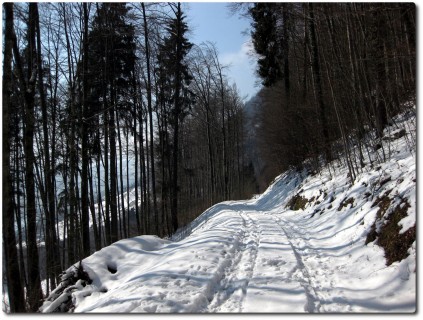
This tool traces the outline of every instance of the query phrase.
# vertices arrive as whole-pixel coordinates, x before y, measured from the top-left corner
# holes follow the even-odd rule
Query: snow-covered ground
[[[376,231],[380,231],[398,206],[406,200],[410,206],[399,223],[401,234],[416,225],[416,164],[415,151],[410,151],[409,135],[397,138],[395,129],[391,128],[391,148],[394,152],[390,160],[360,174],[351,186],[345,166],[333,165],[314,175],[289,171],[278,177],[265,193],[249,201],[228,201],[213,206],[196,219],[182,236],[173,241],[151,236],[143,236],[122,240],[95,253],[82,261],[82,267],[92,281],[89,285],[80,280],[63,294],[58,288],[43,305],[42,312],[50,312],[62,307],[70,298],[75,312],[100,312],[123,313],[131,312],[164,313],[188,312],[201,313],[230,312],[335,313],[378,312],[410,313],[416,311],[416,242],[409,248],[407,257],[388,266],[382,248],[374,241],[366,244],[366,238],[377,218]],[[390,207],[378,218],[378,199],[385,195],[390,198]],[[289,206],[294,195],[305,199],[300,210],[291,210]],[[69,277],[74,267],[66,271]]]

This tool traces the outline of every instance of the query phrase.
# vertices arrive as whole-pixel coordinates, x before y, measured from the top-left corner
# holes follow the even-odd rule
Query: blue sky
[[[250,22],[238,15],[231,16],[226,2],[190,2],[185,4],[187,18],[188,24],[191,29],[190,41],[196,44],[207,41],[215,43],[219,53],[219,58],[222,64],[230,65],[230,69],[226,72],[231,83],[235,82],[242,98],[247,95],[250,99],[259,89],[255,86],[256,78],[254,73],[255,67],[255,62],[247,54],[248,50],[251,45],[250,36],[242,33],[248,30]]]

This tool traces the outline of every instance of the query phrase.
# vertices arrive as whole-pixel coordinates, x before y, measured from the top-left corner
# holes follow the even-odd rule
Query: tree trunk
[[[147,95],[147,102],[149,118],[150,142],[150,151],[151,173],[152,189],[153,205],[154,225],[155,231],[158,236],[159,233],[159,226],[157,202],[156,191],[155,163],[154,158],[154,147],[153,130],[152,107],[151,77],[150,72],[150,61],[149,40],[147,20],[146,15],[145,8],[145,4],[141,2],[143,12],[144,30],[145,53],[146,57],[147,79],[146,87]]]
[[[383,131],[388,122],[388,99],[387,95],[388,85],[388,79],[385,65],[387,57],[385,56],[386,50],[386,45],[385,41],[387,32],[387,26],[385,17],[382,6],[376,5],[373,13],[375,25],[377,26],[375,37],[376,41],[375,46],[374,59],[375,57],[376,79],[376,130],[379,138],[383,137]]]
[[[118,233],[117,194],[117,187],[116,152],[116,141],[115,118],[115,110],[114,112],[115,105],[115,101],[113,93],[114,89],[111,89],[113,95],[111,103],[112,103],[109,114],[109,135],[110,157],[110,201],[111,235],[110,239],[112,244],[118,240]]]
[[[139,134],[140,158],[140,167],[141,165],[140,176],[141,198],[141,209],[140,220],[142,229],[142,233],[147,233],[148,223],[148,218],[147,195],[147,184],[146,165],[146,161],[145,150],[143,140],[144,128],[143,124],[142,111],[142,102],[140,102],[140,108],[138,116],[139,117],[138,121],[139,131],[138,129]]]
[[[88,44],[88,15],[87,2],[83,3],[84,26],[83,49],[83,93],[82,105],[83,109],[82,112],[81,135],[82,170],[81,175],[81,216],[82,240],[83,256],[85,257],[90,255],[90,241],[89,218],[88,184],[88,171],[89,161],[88,145],[87,118],[88,112],[87,97],[88,93],[87,74]]]
[[[124,205],[125,200],[124,198],[123,171],[123,157],[122,153],[123,153],[120,124],[117,113],[116,116],[117,120],[116,121],[118,136],[119,154],[119,163],[120,197],[120,203],[122,214],[120,215],[120,219],[119,223],[121,226],[121,237],[126,238],[128,237],[127,233],[126,222],[125,203]],[[129,191],[129,189],[127,189],[127,194]],[[127,154],[127,158],[128,160],[128,156]]]
[[[98,218],[99,234],[98,232],[100,247],[101,247],[106,244],[106,233],[105,229],[106,222],[104,216],[104,211],[102,202],[101,189],[101,154],[101,142],[99,138],[97,142],[98,146],[98,152],[96,164],[97,184],[97,195],[98,211],[98,215],[97,220]],[[99,127],[97,130],[98,134],[97,134],[99,137],[100,133]],[[102,227],[103,224],[103,228]],[[102,232],[103,229],[103,233]]]
[[[107,110],[108,106],[106,100],[105,100],[104,113],[104,142],[105,146],[104,149],[104,179],[105,197],[104,195],[105,201],[105,235],[106,245],[110,245],[112,243],[111,238],[111,232],[110,209],[110,197],[109,174],[109,127]],[[104,93],[104,99],[107,97]]]
[[[171,212],[173,233],[179,228],[178,216],[178,178],[179,144],[179,118],[181,111],[180,91],[182,86],[182,80],[180,66],[182,59],[182,32],[181,28],[182,18],[181,4],[178,2],[176,14],[177,28],[176,58],[175,75],[174,111],[174,125],[173,148],[173,162],[172,191]]]
[[[321,66],[319,59],[319,53],[317,41],[316,28],[316,22],[314,14],[314,4],[309,3],[309,13],[310,17],[309,21],[310,41],[312,57],[312,68],[314,77],[315,90],[315,94],[319,109],[319,119],[321,124],[321,128],[324,141],[323,142],[323,146],[325,157],[327,162],[331,162],[332,158],[330,147],[329,134],[327,120],[327,112],[323,97]]]
[[[290,94],[290,84],[289,61],[289,19],[288,4],[284,3],[282,6],[283,31],[283,41],[282,45],[283,49],[283,53],[284,59],[283,57],[284,79],[284,84],[286,96],[287,96],[288,106],[289,108]]]
[[[97,224],[95,210],[94,193],[93,180],[93,176],[92,163],[90,163],[89,168],[89,178],[88,176],[89,184],[89,191],[90,195],[89,200],[89,205],[91,214],[93,229],[94,238],[95,250],[97,251],[101,249],[100,232],[101,234],[101,224]],[[100,206],[100,204],[97,205]]]
[[[77,208],[75,189],[75,177],[77,169],[76,168],[77,164],[76,159],[75,114],[75,106],[74,85],[72,67],[72,58],[71,45],[69,37],[67,16],[66,12],[66,8],[63,4],[64,31],[66,40],[67,60],[69,71],[69,90],[70,118],[69,116],[70,129],[67,133],[67,143],[69,147],[69,201],[69,214],[68,216],[69,220],[67,224],[67,237],[68,259],[68,263],[74,263],[76,258],[75,245],[76,236],[75,235]]]
[[[137,111],[135,108],[133,115],[133,129],[134,141],[135,165],[134,163],[135,169],[135,175],[134,180],[135,178],[135,215],[137,227],[137,231],[139,235],[141,233],[141,229],[139,203],[139,182],[138,169],[139,165],[138,148],[139,139],[137,139],[138,134],[137,131]],[[137,103],[136,84],[134,79],[134,98],[135,106],[137,106]],[[141,135],[142,133],[143,132],[138,133]]]
[[[56,285],[56,277],[61,273],[60,264],[55,263],[55,258],[58,254],[58,250],[56,240],[55,224],[54,187],[54,176],[52,176],[51,168],[49,135],[48,128],[49,122],[48,124],[47,106],[44,85],[42,61],[41,48],[41,34],[39,21],[38,6],[36,6],[35,14],[37,34],[37,56],[38,78],[38,88],[40,99],[42,115],[43,137],[44,160],[44,164],[43,168],[44,172],[44,177],[46,206],[45,210],[46,222],[46,235],[45,239],[46,247],[46,269],[48,282],[53,289]],[[47,284],[47,293],[50,287]]]
[[[27,250],[28,272],[28,287],[27,294],[28,298],[29,310],[34,312],[38,310],[42,296],[39,268],[39,256],[37,244],[36,209],[35,181],[34,174],[34,165],[35,159],[33,147],[34,141],[35,113],[34,106],[35,86],[37,71],[34,65],[36,58],[36,43],[35,38],[37,5],[34,3],[29,3],[28,34],[28,59],[27,74],[28,84],[25,79],[19,51],[16,40],[14,42],[14,54],[17,68],[25,100],[24,121],[25,126],[24,131],[25,174],[26,200],[27,222]]]
[[[3,190],[2,194],[3,200],[3,225],[2,225],[4,252],[4,260],[6,268],[7,289],[8,293],[10,312],[14,313],[19,312],[25,312],[25,307],[24,292],[20,282],[21,277],[19,267],[19,262],[16,244],[15,227],[13,205],[13,191],[10,161],[10,132],[8,128],[10,124],[10,113],[11,105],[10,101],[12,85],[12,57],[13,43],[15,39],[13,27],[13,3],[4,3],[5,17],[5,40],[3,66],[3,87],[2,91],[3,99],[3,117],[2,121],[3,129],[3,151],[2,155],[3,167]],[[21,210],[18,206],[17,210]]]

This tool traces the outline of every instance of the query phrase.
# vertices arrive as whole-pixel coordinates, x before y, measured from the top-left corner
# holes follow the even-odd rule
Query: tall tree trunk
[[[104,211],[102,202],[101,189],[101,143],[100,139],[98,138],[97,142],[98,146],[98,152],[96,164],[97,186],[97,195],[98,211],[98,215],[97,220],[98,218],[99,234],[98,232],[100,246],[102,246],[106,244],[106,235],[107,231],[105,231],[106,221],[104,217]],[[100,130],[98,127],[97,132],[97,136],[99,137],[100,135]],[[103,224],[103,228],[101,227]],[[103,234],[102,232],[103,229]]]
[[[152,102],[152,88],[150,70],[150,61],[149,38],[147,20],[145,9],[145,4],[141,3],[143,12],[144,30],[145,53],[146,57],[147,77],[147,82],[146,86],[147,94],[147,102],[149,118],[150,148],[151,175],[153,204],[154,226],[156,234],[159,234],[159,217],[157,205],[156,188],[155,166],[154,155],[154,142],[153,135]]]
[[[35,67],[36,57],[36,43],[35,39],[36,35],[36,21],[37,3],[29,3],[28,34],[28,59],[27,74],[28,84],[25,79],[19,51],[16,40],[14,43],[14,55],[25,101],[24,120],[25,125],[24,130],[25,177],[26,197],[27,229],[27,250],[28,272],[28,289],[27,291],[29,310],[34,312],[38,310],[42,296],[39,268],[39,256],[37,244],[36,209],[34,166],[35,159],[33,147],[34,141],[35,113],[34,99],[35,93],[35,84],[37,75],[37,71]]]
[[[211,189],[210,201],[209,205],[211,206],[214,202],[215,196],[215,176],[214,161],[213,150],[211,132],[211,128],[209,111],[210,107],[208,102],[209,100],[208,98],[206,109],[206,113],[207,133],[207,140],[209,157],[210,173],[210,191]],[[210,93],[211,92],[206,93],[209,95]]]
[[[220,64],[216,50],[214,47],[212,52],[214,65],[218,73],[218,84],[215,79],[215,84],[218,88],[222,107],[221,118],[222,146],[222,163],[221,172],[223,192],[222,191],[223,199],[227,200],[229,196],[229,180],[228,161],[227,138],[227,134],[226,125],[227,119],[224,117],[227,112],[227,108],[225,98],[225,85],[223,79],[223,74],[222,70],[223,68]]]
[[[88,176],[89,184],[89,191],[90,195],[89,200],[89,205],[91,214],[93,229],[94,238],[95,250],[97,251],[101,249],[100,232],[101,234],[101,224],[97,224],[95,210],[94,193],[93,180],[93,176],[92,163],[90,163],[89,168],[89,178]],[[100,204],[97,205],[100,206]]]
[[[8,293],[10,312],[14,313],[25,311],[25,304],[23,287],[20,282],[21,277],[20,272],[25,270],[19,270],[19,262],[16,244],[15,227],[13,205],[13,191],[10,161],[10,130],[8,130],[10,123],[10,114],[11,104],[10,100],[12,88],[12,62],[13,44],[15,40],[13,26],[13,3],[4,3],[5,17],[5,40],[3,64],[3,87],[2,91],[3,105],[3,117],[2,121],[3,129],[3,151],[2,155],[3,167],[3,190],[2,194],[3,200],[3,225],[2,225],[4,252],[4,260],[6,268],[7,289]],[[17,210],[21,210],[18,206]]]
[[[81,154],[82,158],[81,181],[81,217],[82,239],[82,244],[83,256],[85,257],[90,255],[90,242],[89,219],[88,183],[88,168],[89,164],[88,141],[89,138],[87,129],[88,101],[87,94],[88,96],[87,70],[88,48],[88,12],[87,3],[84,1],[83,6],[84,37],[83,35],[83,79],[82,106],[81,141]]]
[[[126,215],[125,202],[124,195],[123,172],[123,154],[122,156],[123,151],[122,144],[120,123],[119,121],[118,114],[116,114],[116,118],[117,132],[119,151],[119,165],[120,199],[120,203],[122,214],[121,212],[119,224],[121,225],[121,235],[124,239],[128,237],[127,233],[126,222]],[[129,189],[127,187],[127,194],[129,193]],[[128,160],[128,156],[127,154],[127,158]]]
[[[128,128],[125,133],[126,141],[126,187],[127,193],[126,191],[127,199],[127,223],[126,227],[127,231],[126,237],[131,237],[130,226],[130,214],[131,214],[129,209],[130,203],[130,194],[129,189],[130,191],[129,174],[129,128]],[[134,106],[135,108],[135,103]]]
[[[141,154],[143,164],[144,189],[143,187],[144,193],[144,202],[145,210],[144,208],[145,216],[145,222],[146,232],[150,234],[151,232],[151,203],[150,198],[151,200],[150,176],[150,172],[149,141],[147,117],[146,116],[144,129],[145,143],[145,147],[142,142]]]
[[[109,114],[109,135],[110,157],[110,201],[111,235],[110,239],[112,244],[118,240],[118,232],[117,193],[117,181],[116,158],[116,141],[115,118],[115,102],[113,91],[115,90],[112,88],[111,90],[113,95],[111,103],[112,103]]]
[[[172,193],[171,212],[173,232],[176,232],[179,226],[178,217],[178,178],[179,144],[179,119],[181,111],[181,103],[180,98],[182,83],[180,64],[182,60],[182,25],[181,27],[182,19],[181,3],[177,3],[177,8],[176,14],[177,32],[176,55],[175,78],[174,108],[174,125],[173,148],[173,160]]]
[[[321,66],[319,59],[319,53],[317,41],[316,28],[316,22],[314,12],[314,4],[309,2],[309,13],[310,17],[309,22],[309,29],[311,50],[312,60],[312,66],[314,83],[315,87],[315,94],[319,109],[319,118],[322,132],[323,140],[323,145],[325,157],[327,162],[331,162],[332,158],[330,147],[329,134],[327,120],[327,112],[323,97]]]
[[[19,193],[16,204],[16,219],[18,235],[19,253],[19,262],[20,270],[22,281],[22,287],[28,287],[28,283],[27,281],[25,261],[24,257],[22,223],[23,220],[21,212],[22,207],[21,202],[22,197],[20,196],[21,188],[21,167],[19,158],[20,148],[18,144],[16,144],[15,157],[15,169],[16,173],[15,175],[16,187],[15,191]],[[7,182],[5,179],[5,184]],[[2,127],[5,128],[5,126]]]
[[[67,132],[67,141],[69,148],[69,216],[68,214],[69,221],[67,224],[67,237],[68,259],[68,263],[74,263],[76,258],[75,245],[75,241],[76,237],[75,232],[76,228],[77,202],[75,191],[75,179],[77,162],[76,157],[75,116],[75,96],[74,91],[73,70],[71,46],[68,30],[68,23],[67,19],[66,6],[63,4],[64,31],[66,40],[67,60],[69,72],[69,86],[70,122],[70,131]]]
[[[112,243],[111,236],[111,232],[110,209],[110,198],[109,171],[109,125],[107,108],[108,108],[107,100],[103,100],[105,101],[104,112],[104,145],[105,143],[104,150],[104,172],[105,204],[105,237],[106,245],[110,245]],[[106,95],[104,93],[104,99],[106,99]]]
[[[376,124],[376,130],[379,138],[383,137],[383,131],[388,122],[388,111],[387,113],[388,105],[388,82],[386,68],[385,66],[387,57],[386,56],[386,45],[385,40],[387,36],[387,26],[384,12],[383,11],[383,5],[377,5],[373,9],[373,15],[376,29],[375,40],[376,40],[374,53],[376,73]]]
[[[64,167],[63,174],[64,191],[63,204],[63,214],[64,218],[63,229],[63,235],[64,239],[68,239],[69,235],[68,236],[69,213],[69,200],[68,179],[69,169],[68,165],[69,157],[69,145],[65,145],[62,151],[65,156],[63,160]],[[68,244],[67,240],[64,240],[62,248],[62,265],[68,265]],[[63,132],[63,138],[66,139],[65,136],[65,132]]]
[[[142,233],[148,233],[149,211],[148,201],[147,178],[147,162],[145,154],[145,148],[143,140],[144,130],[142,114],[140,110],[138,123],[139,125],[139,131],[140,139],[139,137],[140,151],[140,163],[141,167],[140,174],[140,180],[142,185],[141,190],[142,194],[141,199],[142,197],[141,206],[141,217]]]
[[[137,227],[137,231],[139,235],[141,232],[140,209],[139,206],[139,181],[138,170],[139,166],[138,147],[139,139],[137,139],[138,135],[137,128],[137,117],[136,113],[137,111],[135,108],[133,115],[133,129],[134,141],[135,165],[134,163],[135,169],[135,178],[134,176],[135,182],[135,215]],[[134,97],[135,105],[137,105],[137,101],[136,96],[137,98],[135,80],[134,82]],[[140,135],[143,133],[141,132],[138,134]]]
[[[289,108],[290,94],[290,84],[289,61],[289,49],[290,51],[289,42],[289,19],[288,5],[290,4],[284,3],[282,6],[283,31],[283,41],[282,45],[283,49],[283,55],[284,81],[285,92],[287,97],[288,106]]]
[[[60,264],[56,263],[55,258],[58,254],[58,249],[56,241],[55,223],[54,188],[54,176],[52,176],[51,168],[49,134],[48,128],[49,122],[48,123],[47,105],[44,85],[42,61],[41,48],[41,35],[38,10],[38,6],[37,5],[35,14],[37,34],[37,56],[38,78],[38,89],[40,97],[42,116],[43,137],[44,161],[44,177],[46,205],[45,211],[46,221],[46,235],[45,239],[46,247],[46,275],[48,280],[47,282],[53,289],[56,285],[56,277],[58,277],[61,271],[60,268]],[[47,284],[47,294],[49,289]]]

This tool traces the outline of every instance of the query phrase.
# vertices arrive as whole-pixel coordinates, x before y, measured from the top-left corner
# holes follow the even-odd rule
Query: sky
[[[246,18],[242,18],[237,14],[231,15],[226,2],[191,2],[185,3],[186,9],[187,20],[192,33],[190,36],[190,41],[196,44],[207,41],[214,42],[219,52],[219,58],[221,63],[230,67],[227,73],[230,83],[236,83],[239,91],[242,98],[248,97],[246,101],[257,93],[258,88],[255,84],[257,80],[255,74],[255,61],[248,56],[248,52],[252,45],[248,31],[246,35],[244,32],[249,30],[250,26],[250,22]]]

